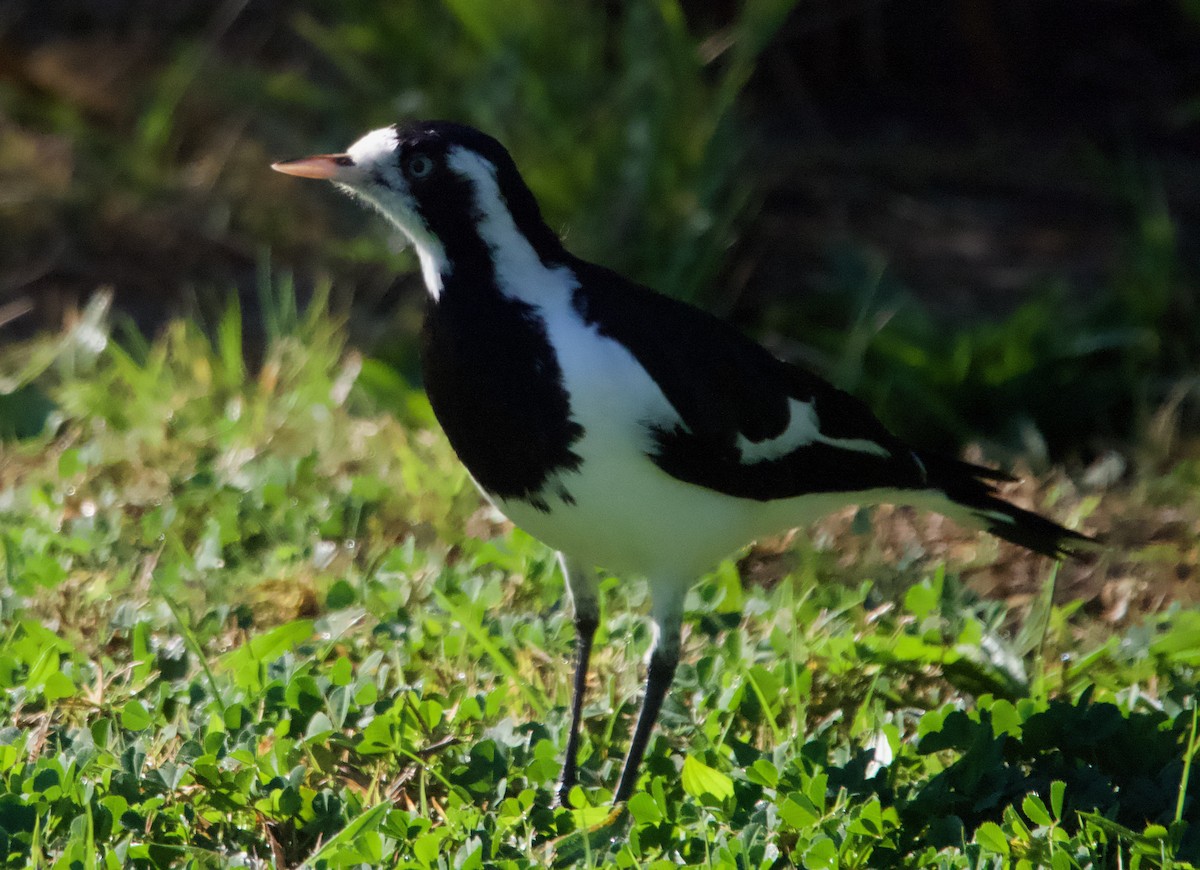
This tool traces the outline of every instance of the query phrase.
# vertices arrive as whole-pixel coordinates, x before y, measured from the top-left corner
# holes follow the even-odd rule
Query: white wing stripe
[[[738,435],[737,444],[743,464],[749,465],[781,458],[806,445],[821,443],[847,450],[856,451],[886,457],[892,454],[885,447],[868,439],[836,438],[823,435],[820,430],[820,423],[813,402],[802,402],[794,398],[789,398],[790,421],[788,425],[780,435],[761,441],[751,441],[742,434]]]

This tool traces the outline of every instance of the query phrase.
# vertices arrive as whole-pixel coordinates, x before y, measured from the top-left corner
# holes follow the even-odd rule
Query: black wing
[[[681,418],[682,424],[649,422],[657,445],[651,458],[666,472],[679,479],[734,496],[770,500],[824,492],[851,492],[885,488],[920,489],[929,487],[922,461],[879,422],[863,403],[807,371],[781,361],[734,328],[707,313],[633,283],[604,268],[581,262],[573,265],[587,291],[576,291],[575,306],[603,334],[626,346],[655,381]],[[821,439],[802,444],[782,456],[745,462],[738,440],[760,443],[784,434],[792,417],[790,399],[812,405]]]
[[[656,440],[652,460],[673,477],[731,495],[765,501],[814,493],[855,492],[884,489],[937,491],[972,515],[989,533],[1050,557],[1082,556],[1095,550],[1098,542],[1003,500],[994,484],[1014,479],[1008,474],[930,452],[913,450],[889,432],[862,402],[805,370],[779,360],[733,328],[705,312],[635,284],[606,269],[579,261],[574,267],[589,291],[576,293],[575,306],[600,332],[626,345],[653,378],[682,419],[682,423],[648,423]],[[812,405],[819,437],[779,457],[746,462],[739,439],[758,444],[781,435],[790,423],[790,399]]]

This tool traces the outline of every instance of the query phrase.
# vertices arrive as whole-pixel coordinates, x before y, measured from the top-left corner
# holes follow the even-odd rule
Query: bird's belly
[[[570,401],[572,419],[582,427],[583,435],[570,447],[580,460],[575,468],[558,473],[535,497],[509,497],[493,492],[488,497],[518,526],[574,560],[624,574],[694,578],[726,554],[749,542],[747,505],[738,500],[671,477],[652,461],[653,438],[648,422],[672,425],[679,419],[663,393],[627,349],[584,324],[569,305],[542,310]]]
[[[683,422],[656,383],[626,348],[583,323],[571,305],[541,308],[569,401],[571,418],[583,432],[570,446],[579,463],[556,472],[534,496],[511,496],[491,490],[488,497],[519,527],[576,561],[619,573],[691,581],[724,557],[758,537],[803,524],[853,499],[845,494],[833,493],[765,502],[719,492],[671,476],[651,459],[654,426],[671,428]]]
[[[522,499],[491,499],[518,527],[578,562],[593,565],[615,573],[692,581],[713,567],[721,559],[759,538],[804,525],[850,504],[904,503],[921,504],[921,494],[879,489],[849,493],[818,493],[766,502],[730,496],[668,476],[644,454],[598,453],[584,440],[579,449],[585,460],[580,470],[561,479],[572,498],[571,502],[553,501],[547,512]]]
[[[578,472],[563,476],[561,483],[571,496],[570,501],[554,500],[545,512],[524,499],[492,499],[517,526],[575,560],[622,574],[647,575],[678,574],[693,577],[733,550],[747,542],[745,508],[736,500],[671,478],[643,454],[613,452],[605,456],[590,449],[586,439],[577,447],[584,460]]]

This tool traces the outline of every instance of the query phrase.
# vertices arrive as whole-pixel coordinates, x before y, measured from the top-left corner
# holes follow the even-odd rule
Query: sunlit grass
[[[1072,867],[1137,855],[1146,867],[1195,856],[1195,788],[1184,767],[1193,738],[1196,613],[1175,609],[1117,633],[1044,595],[1024,611],[973,598],[950,563],[919,558],[888,569],[885,553],[862,548],[863,529],[832,533],[863,552],[847,566],[837,550],[806,543],[791,552],[717,566],[689,595],[682,667],[647,755],[644,779],[613,844],[567,836],[605,813],[552,808],[568,706],[572,624],[552,554],[483,507],[415,394],[403,400],[402,422],[357,385],[362,362],[318,301],[305,310],[279,303],[260,368],[244,364],[239,312],[231,307],[210,330],[177,321],[155,339],[112,340],[98,311],[87,354],[66,336],[32,346],[57,349],[27,378],[55,404],[46,434],[2,447],[0,673],[6,729],[0,729],[0,846],[6,862],[94,860],[106,866],[437,865],[442,855],[463,866],[536,867],[553,856],[629,866],[686,861],[721,866],[972,866],[980,854]],[[608,578],[589,694],[577,797],[598,809],[609,801],[640,693],[640,661],[649,646],[645,584]]]

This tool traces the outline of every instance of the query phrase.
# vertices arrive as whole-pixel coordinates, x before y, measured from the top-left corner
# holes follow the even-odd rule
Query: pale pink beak
[[[288,161],[277,162],[270,165],[272,169],[282,173],[300,177],[316,179],[336,179],[345,174],[346,170],[354,165],[349,155],[341,154],[327,154],[314,156]]]

